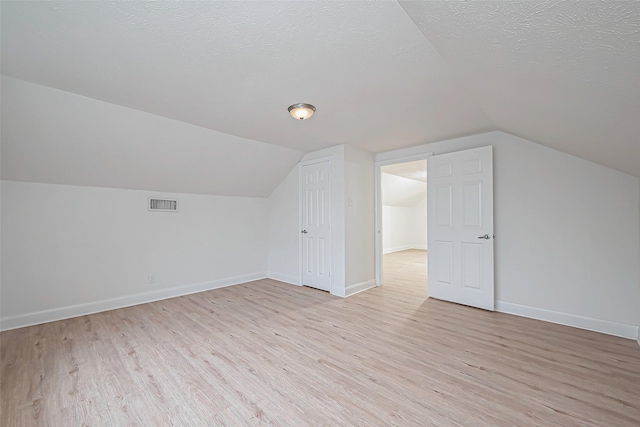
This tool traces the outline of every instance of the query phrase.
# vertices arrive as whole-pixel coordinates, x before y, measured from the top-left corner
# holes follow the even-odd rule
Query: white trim
[[[627,324],[592,318],[528,306],[501,301],[496,301],[495,307],[496,311],[549,322],[612,335],[630,339],[635,339],[638,335],[638,326]]]
[[[66,319],[106,311],[167,299],[244,283],[266,278],[266,273],[256,273],[247,275],[238,276],[206,282],[197,283],[188,285],[157,290],[92,302],[8,317],[0,319],[0,330],[8,330]]]
[[[637,342],[639,346],[640,344],[640,326],[638,326],[637,329]]]
[[[395,150],[391,152],[385,152],[376,154],[375,159],[375,163],[382,166],[391,165],[393,164],[410,162],[419,160],[423,160],[429,157],[434,155],[434,151],[422,151],[422,148],[419,153],[411,154],[402,154],[405,150],[409,150],[415,147],[410,147],[406,149]]]
[[[285,283],[294,285],[298,286],[302,286],[298,278],[294,276],[286,274],[283,274],[275,272],[267,272],[266,276],[270,279],[279,281]]]
[[[298,165],[301,167],[302,166],[306,166],[324,162],[328,161],[331,162],[334,156],[332,155],[328,155],[320,157],[319,157],[307,160],[304,160],[300,161]]]
[[[358,293],[374,287],[376,286],[375,278],[367,281],[347,286],[345,289],[345,297],[351,296]]]
[[[406,246],[402,246],[384,249],[383,250],[383,255],[407,250],[412,249],[412,246],[408,245]]]
[[[408,245],[406,246],[405,246],[390,248],[383,250],[383,254],[387,254],[397,252],[408,250],[422,250],[426,251],[428,246],[424,245]]]
[[[431,151],[421,151],[425,148],[419,148],[419,152],[413,154],[414,146],[406,149],[395,150],[390,152],[380,153],[376,154],[374,166],[375,178],[375,228],[374,232],[375,248],[375,280],[376,286],[382,285],[382,257],[383,253],[382,220],[382,210],[381,177],[381,168],[388,165],[402,163],[419,160],[425,160],[435,154]]]

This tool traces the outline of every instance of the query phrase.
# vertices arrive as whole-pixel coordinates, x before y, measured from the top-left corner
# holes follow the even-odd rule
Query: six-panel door
[[[302,231],[302,284],[323,290],[330,291],[331,283],[330,275],[331,255],[331,222],[330,199],[330,163],[326,161],[302,166]]]
[[[493,260],[494,256],[493,233],[493,177],[492,146],[439,155],[428,158],[427,174],[428,220],[428,245],[429,249],[428,276],[428,292],[432,297],[489,310],[494,310],[494,275]]]

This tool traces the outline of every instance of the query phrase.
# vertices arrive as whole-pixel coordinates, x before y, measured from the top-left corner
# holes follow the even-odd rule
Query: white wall
[[[287,176],[274,191],[269,198],[268,245],[268,277],[289,283],[300,285],[300,267],[299,263],[300,245],[299,212],[299,168],[297,165]]]
[[[345,211],[346,253],[345,262],[346,270],[345,295],[350,295],[356,292],[375,286],[375,259],[374,244],[375,212],[374,195],[375,191],[374,170],[374,155],[370,153],[348,145],[345,148]]]
[[[605,332],[630,338],[636,338],[640,315],[637,304],[640,299],[640,240],[639,179],[502,132],[482,134],[378,154],[376,160],[381,161],[429,152],[438,154],[489,145],[494,145],[494,197],[496,305],[498,310]]]
[[[426,196],[414,205],[409,207],[401,206],[383,206],[383,254],[410,249],[427,249],[427,227]]]
[[[383,253],[388,253],[410,249],[427,249],[426,183],[382,172],[381,177],[381,184],[383,249]]]
[[[257,279],[266,276],[268,204],[267,199],[183,194],[153,193],[145,191],[2,181],[2,261],[2,329],[48,321]],[[149,196],[174,197],[179,199],[180,209],[178,213],[149,212],[146,207]],[[155,274],[156,285],[147,284],[147,274]]]
[[[382,205],[391,206],[404,206],[409,207],[414,205],[426,195],[426,182],[419,181],[387,173],[385,173],[383,167],[380,174],[381,186],[381,195]]]
[[[1,263],[2,299],[2,328],[7,328],[97,311],[249,280],[275,273],[292,279],[297,277],[299,224],[297,172],[295,168],[268,199],[171,194],[180,199],[181,213],[149,213],[146,209],[146,197],[163,195],[144,191],[3,181],[1,186],[2,256]],[[488,145],[494,145],[496,278],[497,306],[499,310],[635,338],[640,320],[640,187],[638,179],[501,132],[489,133],[379,154],[375,159],[381,161],[427,152],[442,153]],[[329,156],[332,160],[332,219],[334,295],[346,295],[373,278],[373,165],[370,154],[339,146],[306,155],[307,160]],[[156,273],[157,285],[147,285],[148,273]]]
[[[385,254],[404,250],[411,249],[414,235],[412,228],[412,216],[411,214],[412,208],[401,206],[383,206],[382,210],[383,230],[382,228],[383,238],[383,253]]]

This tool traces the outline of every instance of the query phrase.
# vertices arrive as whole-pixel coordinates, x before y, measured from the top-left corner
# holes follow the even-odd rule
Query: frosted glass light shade
[[[290,106],[288,109],[289,112],[292,117],[297,120],[304,120],[310,118],[314,113],[316,109],[314,105],[303,103],[298,103]]]

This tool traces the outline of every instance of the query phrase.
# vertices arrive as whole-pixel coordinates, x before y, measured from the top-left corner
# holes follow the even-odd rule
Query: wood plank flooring
[[[426,298],[425,274],[421,251],[406,251],[385,256],[385,285],[342,300],[324,292],[267,280],[1,333],[1,403],[0,426],[233,426],[256,425],[317,426],[640,426],[640,347],[633,341],[498,313],[492,313]]]

